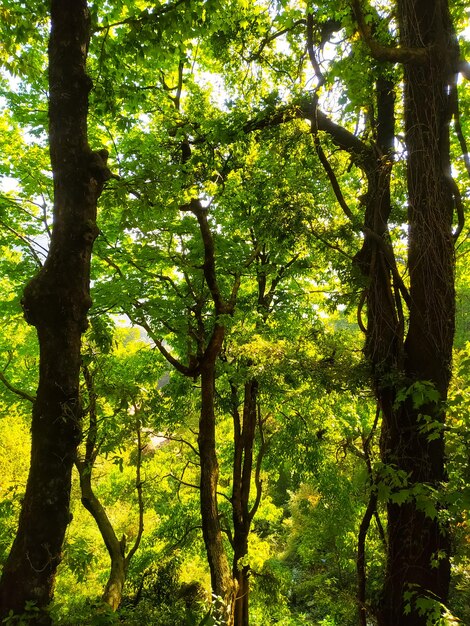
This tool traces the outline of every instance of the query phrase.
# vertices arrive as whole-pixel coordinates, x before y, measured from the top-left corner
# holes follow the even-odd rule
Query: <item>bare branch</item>
[[[346,252],[338,245],[332,243],[325,239],[322,235],[318,234],[313,227],[311,220],[309,220],[310,232],[313,236],[326,246],[331,249],[338,252],[347,258],[348,260],[353,261],[353,257]]]
[[[3,372],[0,372],[0,381],[4,384],[7,389],[19,397],[29,401],[29,402],[34,403],[37,397],[31,395],[28,393],[12,385],[6,378]]]
[[[349,207],[346,202],[341,190],[340,186],[333,169],[330,164],[324,152],[317,134],[315,132],[314,139],[314,144],[318,157],[329,179],[336,197],[343,211],[350,221],[354,224],[354,217]]]
[[[0,224],[6,229],[8,230],[26,245],[29,250],[40,268],[43,264],[33,245],[33,241],[27,235],[23,235],[13,228],[7,224],[2,220],[0,220]],[[47,250],[45,248],[36,242],[34,242],[34,245],[41,247],[46,254]]]
[[[197,450],[195,446],[188,441],[184,439],[179,437],[175,437],[167,433],[163,436],[167,439],[178,443],[182,443],[186,445],[193,451],[195,455],[199,457],[200,455],[199,451]]]
[[[106,34],[113,28],[124,25],[138,25],[151,24],[157,21],[163,15],[174,10],[189,0],[176,0],[175,2],[166,4],[155,11],[151,13],[146,10],[141,12],[140,16],[133,16],[120,21],[109,24],[98,26],[93,29],[93,32],[100,32],[104,31]]]
[[[169,473],[162,477],[163,478],[170,478],[172,479],[180,485],[195,489],[196,490],[200,490],[200,485],[189,483],[177,477],[173,474]],[[217,491],[217,495],[222,497],[226,499],[227,501],[231,502],[231,498],[225,494],[221,492]]]
[[[294,21],[291,26],[281,30],[275,32],[263,39],[257,51],[249,56],[248,61],[252,61],[258,59],[261,54],[266,46],[271,42],[301,25],[306,25],[306,20],[302,18],[301,19]]]

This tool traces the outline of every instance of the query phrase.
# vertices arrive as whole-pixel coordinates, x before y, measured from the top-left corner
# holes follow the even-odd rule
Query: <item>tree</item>
[[[132,407],[134,414],[135,427],[133,431],[137,438],[136,469],[136,486],[138,505],[138,532],[128,552],[126,535],[119,540],[108,513],[93,489],[92,478],[93,469],[97,457],[103,444],[103,437],[98,441],[99,431],[97,409],[97,396],[94,378],[94,374],[87,365],[83,365],[83,373],[88,401],[87,411],[89,419],[83,456],[78,454],[75,463],[79,475],[82,503],[92,516],[97,525],[109,555],[111,563],[110,573],[102,598],[103,602],[109,605],[113,611],[117,610],[121,603],[129,565],[140,544],[144,528],[144,508],[142,490],[141,468],[142,460],[142,427],[139,414],[141,410],[135,403]],[[127,405],[125,398],[121,397],[121,405]]]
[[[309,510],[320,527],[328,517],[308,508],[321,483],[314,471],[304,471],[313,485],[300,487],[298,448],[326,449],[325,467],[337,467],[338,450],[356,457],[344,473],[352,476],[361,464],[364,478],[343,527],[357,530],[357,607],[346,607],[344,616],[358,610],[361,626],[372,616],[382,624],[420,624],[439,619],[449,594],[449,536],[444,441],[454,319],[454,245],[462,231],[465,199],[458,190],[469,163],[464,137],[465,117],[460,121],[458,71],[469,72],[461,59],[454,27],[464,7],[446,0],[381,2],[361,0],[202,3],[180,0],[157,6],[131,1],[92,8],[93,36],[89,61],[95,82],[93,136],[112,145],[121,175],[103,193],[100,237],[93,279],[99,312],[123,313],[146,330],[149,338],[187,383],[179,386],[194,404],[180,424],[193,455],[179,464],[197,484],[197,463],[203,468],[200,486],[205,543],[215,592],[240,624],[248,621],[249,532],[258,542],[256,513],[262,474],[254,457],[262,458],[266,433],[282,458],[263,455],[281,482],[298,494],[300,527]],[[317,309],[336,333],[342,328],[352,345],[351,315],[354,309],[364,338],[364,365],[353,372],[378,405],[341,441],[330,435],[335,417],[323,411],[316,395],[352,392],[338,370],[349,370],[335,340],[324,354]],[[1,242],[13,257],[20,245],[35,263],[42,261],[32,230],[21,227],[36,199],[29,175],[35,160],[29,155],[11,171],[21,178],[25,206],[5,194],[1,198]],[[15,102],[13,142],[40,117],[28,84]],[[294,611],[302,607],[316,620],[296,581],[292,582]],[[345,598],[354,598],[350,588],[354,563],[350,541],[344,552],[348,561]],[[319,579],[310,575],[308,563],[323,568],[318,556],[306,561],[303,581],[313,590]],[[27,296],[55,273],[49,259]],[[277,427],[293,447],[276,447]],[[384,563],[382,595],[377,595],[379,563]],[[3,375],[15,390],[23,374]],[[309,417],[310,408],[327,419],[326,426]],[[201,419],[198,434],[189,427],[197,411]],[[301,382],[311,387],[290,404]],[[386,543],[379,515],[387,510]],[[307,445],[299,423],[312,430]],[[253,568],[251,589],[262,588]],[[38,227],[47,230],[49,223],[38,214]],[[53,332],[37,323],[41,338]],[[337,404],[343,420],[349,403]],[[47,176],[35,180],[47,191]],[[29,305],[32,322],[41,316]],[[250,611],[258,619],[255,595]],[[316,460],[306,453],[305,465]]]
[[[248,125],[252,130],[280,123],[295,116],[311,120],[317,154],[332,185],[338,201],[353,228],[360,228],[365,239],[353,261],[366,280],[360,311],[366,303],[365,352],[371,366],[373,384],[382,415],[382,459],[388,471],[392,469],[402,482],[388,500],[388,556],[379,620],[381,624],[421,624],[447,600],[449,577],[449,540],[440,488],[445,481],[444,438],[445,403],[449,384],[454,323],[454,241],[463,228],[462,197],[451,174],[449,124],[453,117],[464,155],[467,151],[461,139],[456,101],[456,75],[463,66],[447,2],[413,3],[398,1],[395,6],[398,17],[400,48],[389,44],[394,37],[379,14],[361,2],[352,2],[353,13],[337,11],[339,22],[330,23],[329,34],[343,25],[350,30],[352,17],[373,60],[366,80],[374,84],[371,114],[365,123],[371,137],[360,138],[345,125],[338,125],[318,108],[320,90],[328,83],[317,58],[326,39],[315,40],[315,34],[322,33],[326,8],[308,7],[306,19],[296,22],[296,28],[304,24],[306,45],[317,83],[314,97],[307,95],[295,105],[283,107]],[[400,274],[390,234],[393,207],[390,190],[395,136],[394,92],[399,83],[385,64],[404,63],[403,119],[406,153],[409,290]],[[325,134],[334,145],[349,153],[354,164],[364,172],[367,185],[360,199],[364,212],[363,218],[349,208],[334,170],[319,140]],[[361,85],[361,79],[350,71],[343,79],[350,89]],[[428,508],[423,510],[416,495],[423,488],[428,494]],[[435,424],[432,438],[423,426],[423,421]],[[363,103],[351,96],[352,103],[359,108]],[[453,215],[457,225],[452,233]]]
[[[70,520],[69,507],[71,473],[80,436],[81,411],[79,393],[81,335],[86,328],[86,313],[91,304],[89,293],[90,260],[92,245],[98,231],[96,225],[96,204],[104,183],[110,176],[104,152],[92,152],[87,141],[88,94],[92,84],[85,71],[89,34],[89,12],[85,1],[53,0],[51,6],[51,33],[49,43],[49,143],[54,182],[54,224],[49,253],[42,269],[26,286],[23,299],[23,308],[27,321],[36,327],[40,346],[40,370],[38,390],[33,409],[31,465],[16,538],[4,568],[0,585],[0,617],[6,617],[10,612],[21,615],[27,606],[37,608],[40,612],[35,619],[37,624],[48,624],[47,606],[52,598],[55,573],[60,560],[65,531]]]
[[[409,230],[408,263],[410,278],[409,328],[403,346],[401,366],[404,378],[399,384],[408,387],[409,395],[400,402],[397,396],[400,388],[397,383],[390,398],[390,384],[385,382],[383,373],[377,387],[384,414],[382,442],[382,454],[385,462],[394,465],[408,476],[412,488],[420,483],[438,491],[446,480],[443,425],[445,420],[445,406],[450,378],[455,316],[454,273],[455,269],[454,242],[463,227],[460,193],[451,175],[449,124],[455,112],[454,101],[460,58],[448,2],[437,0],[433,2],[397,2],[401,49],[413,51],[413,57],[404,64],[404,91],[405,143],[407,151],[408,217]],[[421,510],[412,497],[401,505],[393,501],[388,504],[388,554],[380,623],[386,626],[400,622],[406,625],[426,624],[427,615],[419,612],[419,598],[447,603],[450,574],[450,542],[445,516]],[[431,392],[420,401],[413,392],[422,381],[429,381]],[[422,430],[423,419],[436,423],[435,436],[431,437]],[[452,231],[454,211],[459,225]],[[411,601],[405,608],[405,597]]]

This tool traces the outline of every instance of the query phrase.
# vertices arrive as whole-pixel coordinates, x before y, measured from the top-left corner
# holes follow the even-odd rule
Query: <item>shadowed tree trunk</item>
[[[198,325],[193,334],[197,344],[196,353],[188,356],[188,365],[184,365],[170,354],[147,321],[144,314],[138,309],[132,318],[145,329],[163,355],[174,368],[184,375],[194,379],[200,378],[200,399],[201,403],[199,417],[198,447],[200,467],[200,507],[203,536],[210,570],[212,593],[215,597],[214,606],[214,616],[222,626],[233,626],[235,598],[237,584],[233,577],[224,543],[217,494],[219,474],[219,466],[216,445],[216,418],[215,403],[216,365],[221,352],[226,331],[221,316],[233,314],[240,282],[240,276],[236,276],[233,282],[230,297],[225,300],[220,291],[216,272],[214,238],[208,221],[207,210],[202,207],[200,199],[192,199],[189,204],[181,206],[181,210],[190,211],[197,219],[204,251],[203,272],[213,306],[214,324],[210,331],[202,313],[204,304],[203,300],[196,301],[192,310]]]
[[[234,617],[234,606],[236,586],[232,577],[226,552],[223,542],[221,525],[217,499],[217,493],[219,470],[216,450],[215,427],[215,359],[206,358],[201,366],[201,405],[198,441],[201,471],[200,480],[200,504],[203,535],[210,569],[212,592],[216,597],[216,613],[220,623],[226,626],[232,626]],[[221,329],[220,343],[224,334]],[[217,352],[217,357],[221,346],[221,342]]]
[[[93,243],[98,231],[96,225],[96,204],[104,183],[110,174],[106,166],[106,153],[92,153],[87,143],[87,121],[88,99],[91,83],[85,72],[85,67],[89,36],[89,14],[85,0],[51,0],[51,31],[49,45],[49,134],[51,161],[54,180],[54,224],[49,254],[41,271],[26,287],[22,301],[26,320],[36,327],[40,348],[39,385],[33,408],[31,464],[16,537],[4,568],[0,585],[0,617],[5,617],[11,611],[21,615],[27,602],[32,602],[40,611],[33,623],[50,624],[47,607],[52,597],[56,570],[61,558],[62,543],[70,517],[69,508],[71,473],[81,432],[81,413],[79,387],[81,336],[87,325],[86,315],[91,303],[89,292],[90,257]]]
[[[260,478],[261,466],[266,449],[259,400],[259,381],[255,378],[251,378],[244,384],[242,416],[239,410],[238,387],[231,382],[231,396],[234,436],[233,485],[231,502],[232,506],[233,535],[230,539],[233,550],[233,577],[237,582],[237,591],[234,616],[234,626],[249,626],[250,565],[244,561],[249,553],[249,535],[252,523],[260,504],[262,495],[262,482]],[[262,250],[258,250],[258,242],[254,242],[255,246],[254,252],[257,265],[257,281],[258,285],[257,310],[262,317],[264,324],[268,319],[276,289],[288,269],[297,260],[297,255],[284,265],[279,267],[268,282],[266,268],[272,263],[264,245]],[[256,491],[254,500],[250,507],[251,479],[254,478]],[[255,459],[254,450],[257,431],[259,436],[260,444]]]
[[[221,352],[226,329],[219,319],[224,313],[232,316],[240,283],[240,277],[235,277],[230,298],[226,301],[221,295],[216,272],[214,239],[208,223],[207,214],[199,200],[192,200],[189,208],[198,221],[204,249],[204,276],[212,298],[216,320],[207,345],[201,336],[198,359],[201,379],[201,404],[199,424],[198,442],[200,457],[200,502],[203,534],[211,575],[212,592],[216,597],[216,615],[223,626],[233,626],[236,583],[233,579],[223,541],[217,494],[219,471],[216,447],[215,391],[216,377],[216,364]]]
[[[450,376],[455,310],[454,277],[454,248],[452,225],[454,206],[457,202],[451,178],[449,152],[449,124],[451,117],[450,93],[457,69],[454,40],[447,0],[398,0],[401,44],[406,47],[429,49],[425,63],[407,63],[404,69],[405,140],[407,151],[410,299],[409,327],[404,347],[404,370],[406,385],[428,380],[439,393],[441,402],[418,405],[410,397],[396,410],[384,417],[382,448],[383,459],[409,474],[410,485],[423,483],[437,490],[445,479],[443,429],[437,429],[433,441],[421,428],[420,415],[427,415],[438,423],[444,424],[445,415],[441,404],[446,400]],[[448,531],[438,519],[427,516],[411,501],[399,506],[390,502],[388,506],[388,543],[387,566],[380,620],[380,626],[425,626],[427,616],[418,614],[414,600],[423,597],[446,603],[450,576]],[[404,616],[404,592],[412,592],[410,612]]]
[[[261,463],[265,449],[260,420],[258,418],[258,382],[255,378],[245,382],[242,420],[238,410],[237,388],[232,385],[232,412],[234,424],[234,451],[232,505],[233,533],[231,540],[233,551],[233,577],[238,583],[237,593],[235,605],[234,626],[249,626],[249,588],[250,566],[243,561],[248,554],[248,542],[251,525],[260,503],[262,493],[260,475]],[[254,457],[254,447],[257,425],[260,431],[261,443],[256,459]],[[254,476],[256,487],[256,493],[254,503],[250,506],[251,481],[253,474],[253,466],[255,466]]]
[[[352,4],[360,32],[378,62],[400,62],[404,64],[404,116],[407,157],[408,217],[408,266],[410,286],[408,291],[398,273],[388,231],[390,216],[390,173],[393,153],[394,123],[392,84],[383,74],[376,82],[377,119],[375,124],[376,140],[371,147],[329,120],[318,110],[313,120],[308,105],[303,104],[303,113],[313,121],[313,131],[324,130],[340,148],[348,151],[367,177],[367,192],[362,200],[365,210],[363,226],[364,244],[354,260],[367,280],[365,295],[367,318],[365,353],[371,363],[375,389],[382,414],[381,456],[387,468],[406,477],[408,488],[437,490],[445,480],[443,426],[445,418],[443,407],[449,386],[455,312],[453,213],[457,213],[459,233],[463,224],[459,192],[451,176],[449,149],[449,125],[453,112],[453,90],[459,65],[459,53],[446,0],[397,0],[401,47],[384,46],[374,39],[374,30],[362,15],[362,2],[353,0]],[[404,504],[388,501],[387,560],[385,580],[378,618],[380,626],[425,626],[430,615],[420,614],[415,600],[424,599],[430,611],[447,601],[449,582],[449,539],[446,524],[420,509],[413,495],[408,490]],[[439,401],[418,403],[412,396],[412,386],[424,380],[439,394]],[[317,142],[317,151],[345,213],[353,220],[330,165]],[[437,424],[432,440],[422,427],[423,414]],[[408,329],[405,338],[404,303],[408,309]],[[360,620],[365,623],[365,610],[360,606]],[[364,600],[364,584],[362,580],[360,597]]]

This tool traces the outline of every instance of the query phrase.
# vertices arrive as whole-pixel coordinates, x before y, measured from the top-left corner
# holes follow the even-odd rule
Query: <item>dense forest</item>
[[[103,626],[112,624],[170,626],[425,626],[470,624],[470,450],[469,233],[464,220],[469,201],[470,55],[470,10],[465,0],[89,0],[3,0],[0,10],[0,304],[0,623],[9,625]]]

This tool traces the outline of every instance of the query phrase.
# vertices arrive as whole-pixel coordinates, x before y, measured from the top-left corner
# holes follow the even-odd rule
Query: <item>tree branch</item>
[[[260,447],[257,455],[254,480],[255,480],[256,492],[255,501],[249,513],[249,520],[252,521],[260,505],[262,496],[262,484],[261,473],[262,463],[268,444],[266,441],[263,428],[263,421],[261,415],[261,408],[259,402],[257,407],[258,417],[258,429],[260,436]]]
[[[315,132],[314,137],[314,143],[315,149],[320,161],[329,179],[335,195],[343,211],[350,221],[354,224],[354,217],[343,195],[338,181],[333,169],[330,164],[324,152],[317,134]]]
[[[394,63],[412,63],[422,65],[428,61],[429,57],[429,49],[425,48],[407,48],[381,45],[373,36],[371,27],[366,21],[361,3],[363,0],[351,0],[354,16],[356,20],[360,34],[374,58],[380,61],[386,61]]]
[[[12,385],[6,378],[3,372],[0,372],[0,381],[4,384],[7,389],[19,397],[29,401],[29,402],[34,403],[36,399],[36,397]]]
[[[140,544],[144,529],[144,508],[142,488],[141,470],[142,458],[141,424],[138,417],[139,409],[134,405],[135,412],[137,416],[136,423],[137,447],[136,472],[136,487],[138,503],[138,531],[132,547],[129,551],[125,558],[126,566],[128,566],[132,558],[136,552]]]
[[[164,437],[170,441],[174,441],[178,443],[182,443],[186,445],[193,451],[195,455],[199,457],[200,455],[199,451],[197,450],[195,446],[188,441],[182,438],[173,436],[165,433]]]
[[[199,198],[197,199],[191,199],[189,206],[185,207],[195,215],[199,225],[204,249],[204,262],[203,266],[205,278],[213,299],[216,315],[230,313],[230,307],[223,301],[217,280],[215,262],[215,249],[213,236],[208,223],[207,216],[207,209],[203,207]]]
[[[314,50],[314,43],[313,32],[314,20],[313,16],[310,12],[307,16],[306,24],[307,26],[306,32],[307,38],[307,50],[311,64],[313,68],[318,81],[316,88],[317,92],[325,83],[325,78],[322,72]]]
[[[252,61],[258,59],[264,49],[270,42],[287,33],[293,30],[300,25],[305,25],[306,21],[302,18],[293,22],[291,26],[271,34],[264,39],[262,41],[256,53],[250,55],[247,60]]]
[[[98,26],[93,29],[93,32],[100,32],[105,31],[106,33],[113,28],[124,25],[134,25],[151,24],[158,20],[163,15],[174,10],[189,0],[176,0],[175,2],[166,4],[161,7],[151,14],[148,10],[143,10],[139,16],[133,16],[114,23]]]

